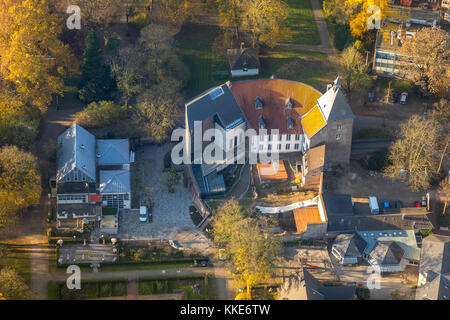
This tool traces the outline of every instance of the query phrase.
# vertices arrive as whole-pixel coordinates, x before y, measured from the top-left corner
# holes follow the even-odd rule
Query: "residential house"
[[[57,227],[61,229],[81,229],[84,223],[101,220],[101,207],[131,208],[130,171],[130,162],[134,161],[134,154],[130,152],[128,140],[124,139],[108,140],[96,140],[94,136],[82,127],[76,123],[67,129],[58,137],[57,156],[56,194],[57,204]]]
[[[318,281],[313,275],[304,268],[303,270],[284,279],[283,278],[283,283],[278,293],[280,300],[355,300],[355,287],[351,286],[325,286]]]
[[[90,221],[94,221],[99,218],[100,208],[96,194],[96,185],[97,181],[96,177],[95,154],[95,137],[76,123],[60,135],[57,140],[57,173],[56,177],[57,193],[57,214],[58,228],[64,229],[81,228],[83,219]]]
[[[351,234],[341,234],[337,236],[333,243],[332,248],[332,254],[338,259],[340,263],[344,265],[349,264],[357,264],[361,262],[363,257],[364,251],[367,244],[365,240],[357,233],[353,233]]]
[[[433,234],[423,239],[420,257],[418,287],[416,291],[416,300],[450,300],[450,237]]]
[[[237,49],[228,49],[227,54],[231,72],[232,77],[253,76],[259,74],[260,67],[260,63],[257,51],[252,48],[244,48],[242,43],[241,48]]]

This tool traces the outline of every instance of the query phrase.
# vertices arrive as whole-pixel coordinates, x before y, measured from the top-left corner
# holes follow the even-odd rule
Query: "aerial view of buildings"
[[[450,134],[450,6],[447,0],[379,0],[375,1],[331,0],[144,0],[120,1],[6,0],[0,7],[0,293],[0,300],[95,300],[254,300],[389,300],[450,300]],[[188,306],[179,313],[195,315],[203,309]]]

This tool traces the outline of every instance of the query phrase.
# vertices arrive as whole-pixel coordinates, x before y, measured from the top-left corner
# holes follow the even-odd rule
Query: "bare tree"
[[[435,173],[438,164],[440,152],[439,147],[439,141],[442,133],[441,126],[434,118],[427,118],[417,115],[413,115],[407,123],[401,125],[400,132],[396,140],[390,148],[388,156],[390,163],[384,170],[384,175],[394,180],[400,180],[405,182],[415,191],[421,190],[427,188],[430,183],[430,179]]]
[[[448,85],[446,75],[449,65],[450,49],[450,38],[447,32],[439,27],[435,28],[426,27],[417,31],[414,37],[407,38],[400,49],[399,54],[409,58],[411,63],[405,64],[408,72],[413,76],[415,83],[417,83],[425,94],[430,94],[440,96],[446,94]]]
[[[340,66],[342,71],[343,79],[343,88],[345,92],[349,95],[354,91],[363,89],[369,86],[371,81],[363,56],[352,45],[344,50],[339,58]]]

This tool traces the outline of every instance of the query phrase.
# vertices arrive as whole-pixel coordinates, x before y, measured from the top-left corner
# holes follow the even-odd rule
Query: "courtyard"
[[[182,174],[180,172],[180,180],[174,188],[174,193],[169,193],[166,186],[163,182],[164,155],[171,150],[173,144],[165,144],[160,146],[152,144],[139,147],[136,151],[136,162],[133,164],[131,178],[132,192],[133,204],[133,209],[124,209],[120,211],[119,220],[119,232],[118,237],[122,239],[149,240],[176,240],[188,249],[196,249],[202,251],[210,246],[209,240],[196,228],[190,216],[189,208],[192,204],[192,196],[190,192],[183,184]],[[151,222],[141,222],[139,219],[139,198],[144,198],[151,199],[153,205]]]

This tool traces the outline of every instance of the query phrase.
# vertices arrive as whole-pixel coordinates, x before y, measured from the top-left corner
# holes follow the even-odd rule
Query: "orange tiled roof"
[[[259,115],[263,115],[266,122],[266,127],[269,133],[271,129],[279,129],[280,134],[302,134],[303,132],[299,118],[305,114],[317,104],[317,99],[323,95],[317,90],[303,83],[293,81],[276,79],[271,79],[267,80],[254,80],[234,82],[232,84],[231,90],[249,122],[252,128],[258,131],[258,119]],[[264,105],[262,109],[256,110],[254,104],[254,100],[257,96],[262,97]],[[294,124],[294,129],[287,129],[287,123],[286,119],[289,115],[292,117]],[[285,109],[285,102],[289,96],[293,101],[293,109]]]
[[[321,219],[319,210],[317,206],[313,206],[315,207],[307,207],[295,209],[293,211],[295,222],[297,229],[297,233],[301,233],[305,232],[308,224],[316,224],[323,223],[325,222]]]
[[[262,181],[278,181],[287,180],[288,176],[283,161],[278,162],[278,170],[276,173],[274,169],[273,164],[265,164],[259,163],[257,164],[257,168],[259,176]]]
[[[312,109],[301,119],[301,123],[304,131],[308,137],[309,138],[310,138],[326,125],[326,121],[318,105]]]

